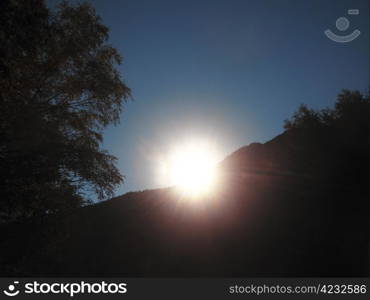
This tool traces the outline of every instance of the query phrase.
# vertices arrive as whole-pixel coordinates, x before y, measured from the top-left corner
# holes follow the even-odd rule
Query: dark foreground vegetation
[[[172,188],[130,193],[101,203],[58,213],[48,214],[2,225],[0,233],[0,276],[223,276],[368,276],[369,234],[369,97],[356,92],[344,91],[338,98],[334,109],[314,111],[302,106],[292,118],[285,123],[285,132],[264,144],[255,143],[240,149],[225,159],[219,166],[222,173],[218,196],[201,199],[196,206],[184,200]]]
[[[124,101],[130,97],[130,89],[125,85],[117,68],[122,59],[117,50],[108,43],[108,28],[104,26],[92,7],[87,4],[70,5],[63,0],[54,11],[48,9],[44,0],[0,0],[0,223],[55,212],[79,207],[90,202],[92,195],[101,200],[111,198],[114,190],[123,181],[123,177],[115,166],[116,158],[101,148],[102,132],[107,125],[118,123]]]

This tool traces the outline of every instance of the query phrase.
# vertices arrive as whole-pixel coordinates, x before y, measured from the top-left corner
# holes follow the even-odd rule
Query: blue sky
[[[191,136],[214,140],[225,156],[250,142],[265,142],[282,132],[283,120],[289,117],[302,102],[313,108],[332,106],[338,93],[344,88],[366,91],[369,84],[369,3],[365,0],[335,1],[305,0],[185,1],[143,1],[137,0],[115,1],[90,1],[110,30],[110,43],[118,49],[125,59],[120,69],[127,84],[132,90],[134,100],[126,105],[122,114],[120,126],[106,128],[103,147],[119,158],[118,167],[126,177],[126,182],[117,190],[117,194],[156,187],[155,156],[168,147]],[[358,28],[361,32],[360,37],[350,43],[342,44],[331,41],[323,33],[327,28],[338,34],[347,34]],[[342,16],[347,17],[351,26],[342,33],[335,28],[335,21]],[[347,15],[347,9],[360,9],[360,15]]]

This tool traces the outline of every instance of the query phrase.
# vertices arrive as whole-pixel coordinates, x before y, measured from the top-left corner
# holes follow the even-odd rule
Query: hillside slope
[[[197,204],[189,203],[171,188],[129,193],[107,201],[66,213],[1,227],[1,276],[169,276],[173,277],[196,276],[220,277],[241,276],[366,276],[368,272],[369,229],[368,174],[368,142],[363,136],[346,136],[342,131],[322,130],[314,134],[300,130],[292,130],[281,135],[264,144],[254,143],[238,150],[226,158],[219,166],[222,176],[217,195],[204,198]]]

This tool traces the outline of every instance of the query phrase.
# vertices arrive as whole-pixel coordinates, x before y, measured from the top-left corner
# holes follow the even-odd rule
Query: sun
[[[206,142],[191,142],[185,143],[177,147],[170,152],[166,161],[166,176],[171,186],[175,186],[181,193],[182,195],[194,198],[210,193],[215,187],[217,176],[217,170],[216,166],[218,161],[218,157],[214,147],[207,143]]]

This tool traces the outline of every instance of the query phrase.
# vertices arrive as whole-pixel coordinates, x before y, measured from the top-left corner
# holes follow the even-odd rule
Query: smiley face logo
[[[329,29],[328,29],[324,31],[324,32],[327,37],[333,41],[340,43],[347,43],[352,41],[356,39],[361,34],[360,30],[356,29],[352,33],[345,35],[338,35],[334,33]],[[340,31],[344,32],[348,29],[350,25],[350,21],[345,17],[339,17],[336,21],[336,28]],[[357,15],[359,14],[359,10],[357,9],[352,9],[348,10],[348,15]]]
[[[5,290],[3,291],[5,295],[12,297],[18,295],[20,291],[18,290],[16,290],[15,285],[19,283],[18,281],[14,281],[14,283],[9,285],[7,290]]]

